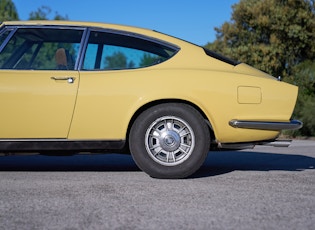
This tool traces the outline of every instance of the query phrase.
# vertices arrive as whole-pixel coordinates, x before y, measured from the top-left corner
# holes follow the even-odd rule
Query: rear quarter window
[[[83,63],[83,70],[118,70],[142,68],[158,64],[167,60],[176,54],[179,48],[171,45],[137,36],[131,36],[128,34],[117,33],[97,31],[91,31]]]

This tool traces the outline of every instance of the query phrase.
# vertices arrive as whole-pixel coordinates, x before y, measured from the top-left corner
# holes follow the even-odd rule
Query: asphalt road
[[[69,157],[19,156],[0,157],[0,230],[16,229],[20,230],[55,229],[164,229],[251,229],[315,229],[315,141],[294,141],[289,148],[264,147],[260,146],[252,150],[210,152],[204,165],[193,177],[182,180],[160,180],[151,178],[137,168],[130,156],[114,154],[104,155],[78,155]]]

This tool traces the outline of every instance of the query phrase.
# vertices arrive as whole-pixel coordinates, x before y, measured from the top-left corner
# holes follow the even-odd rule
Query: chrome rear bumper
[[[303,125],[304,124],[300,121],[296,120],[292,120],[288,122],[276,122],[258,121],[254,121],[236,120],[231,120],[229,123],[229,125],[235,128],[255,129],[260,130],[272,130],[276,131],[285,130],[295,130],[301,128]]]

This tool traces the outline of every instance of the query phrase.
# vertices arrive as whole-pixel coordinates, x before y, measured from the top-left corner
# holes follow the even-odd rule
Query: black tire
[[[179,103],[167,103],[154,106],[145,111],[138,116],[131,128],[129,139],[129,145],[132,156],[139,168],[154,178],[163,178],[174,179],[185,178],[196,172],[202,165],[209,151],[210,143],[210,133],[206,123],[200,113],[191,106]]]

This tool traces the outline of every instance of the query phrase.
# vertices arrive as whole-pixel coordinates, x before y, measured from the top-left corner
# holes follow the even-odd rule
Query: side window
[[[151,66],[162,62],[172,57],[177,52],[177,48],[170,47],[157,42],[146,40],[142,38],[127,35],[104,32],[92,31],[90,35],[83,65],[83,70],[116,70],[140,68]]]
[[[75,64],[78,54],[81,39],[83,32],[82,30],[70,29],[39,28],[38,28],[19,28],[6,45],[0,54],[0,69],[16,69],[49,70],[74,70]]]

